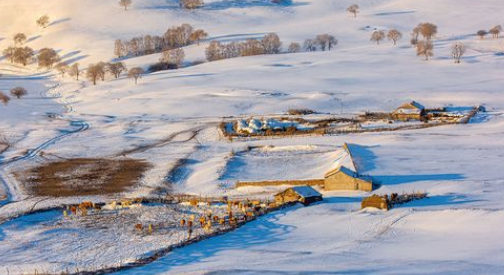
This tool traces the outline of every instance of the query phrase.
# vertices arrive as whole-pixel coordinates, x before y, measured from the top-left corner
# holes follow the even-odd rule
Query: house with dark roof
[[[313,188],[309,186],[294,186],[283,191],[275,195],[274,196],[276,205],[281,205],[286,203],[299,202],[306,206],[312,203],[319,201],[323,199],[321,194]]]
[[[410,120],[421,120],[425,115],[425,107],[419,103],[415,101],[411,101],[400,106],[395,110],[391,113],[391,118],[393,119],[405,121]]]

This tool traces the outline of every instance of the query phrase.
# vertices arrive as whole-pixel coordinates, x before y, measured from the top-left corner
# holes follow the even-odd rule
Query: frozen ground
[[[330,166],[325,160],[345,142],[353,143],[361,173],[370,175],[383,184],[375,193],[426,191],[431,197],[387,212],[359,210],[360,200],[366,193],[337,192],[325,193],[326,201],[307,208],[299,207],[266,216],[232,233],[176,251],[157,262],[125,273],[138,274],[503,274],[504,174],[500,166],[504,159],[504,116],[502,39],[479,39],[472,33],[501,24],[503,1],[435,0],[357,0],[362,10],[355,20],[344,11],[353,1],[317,0],[293,1],[292,5],[275,6],[266,1],[210,1],[207,8],[191,12],[179,10],[173,0],[136,0],[130,11],[124,12],[114,1],[2,0],[0,4],[0,25],[0,50],[10,46],[13,33],[24,32],[29,36],[28,46],[38,49],[48,46],[58,49],[66,62],[78,62],[85,67],[88,63],[111,59],[114,39],[146,34],[161,34],[170,26],[189,23],[208,32],[213,40],[232,41],[277,32],[286,45],[292,41],[300,42],[321,33],[332,33],[340,40],[334,51],[239,58],[146,75],[136,87],[131,79],[109,80],[94,87],[87,81],[77,82],[33,67],[21,68],[0,60],[0,90],[5,91],[20,84],[29,90],[29,96],[0,107],[0,133],[12,140],[13,146],[0,155],[0,193],[10,194],[0,209],[0,219],[35,208],[90,199],[101,200],[112,198],[71,198],[59,200],[31,197],[11,174],[54,159],[80,157],[130,157],[146,159],[154,165],[136,189],[116,197],[147,195],[157,187],[170,187],[176,191],[204,195],[261,193],[255,189],[231,190],[231,180],[222,181],[231,153],[258,146],[335,148],[327,157],[307,159],[308,164]],[[223,116],[248,117],[282,113],[291,108],[309,108],[316,111],[337,114],[354,114],[366,111],[389,111],[408,100],[415,100],[426,106],[439,107],[445,106],[464,107],[483,104],[489,112],[476,116],[468,125],[453,125],[421,130],[230,142],[221,138],[217,128]],[[31,269],[30,262],[60,264],[56,247],[41,249],[35,238],[58,242],[54,234],[40,235],[36,225],[22,222],[23,231],[0,227],[0,258],[0,273],[5,273],[5,266],[18,265],[11,273]],[[428,21],[439,25],[439,34],[435,41],[435,55],[428,63],[416,56],[408,41],[410,30],[419,23]],[[246,171],[248,177],[271,177],[284,174],[282,166],[308,177],[302,163],[249,161],[265,172]],[[377,46],[369,41],[370,30],[374,28],[399,28],[405,36],[396,47],[385,41]],[[469,48],[460,65],[452,64],[449,47],[456,41],[463,41]],[[206,41],[199,45],[186,48],[187,61],[198,61],[204,57]],[[147,66],[159,57],[154,55],[125,60],[128,66]],[[46,12],[55,22],[45,30],[38,28],[33,21]],[[28,235],[26,247],[17,245],[13,240],[22,240]],[[86,257],[93,258],[92,250],[82,250]],[[110,248],[121,253],[119,242]],[[301,152],[291,151],[289,157]]]

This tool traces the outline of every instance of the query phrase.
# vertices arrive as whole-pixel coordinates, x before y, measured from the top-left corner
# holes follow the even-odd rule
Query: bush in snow
[[[95,85],[97,84],[97,80],[101,78],[103,81],[105,74],[105,63],[101,62],[100,62],[96,64],[90,64],[87,69],[86,72],[86,77]]]
[[[425,39],[429,41],[433,38],[432,37],[436,35],[438,31],[437,28],[437,26],[431,23],[420,23],[413,31],[418,33],[419,34],[421,34],[424,38]],[[418,39],[418,35],[417,34],[417,39]]]
[[[138,80],[145,72],[142,68],[138,67],[136,67],[129,70],[128,75],[130,78],[134,78],[135,82],[136,85],[138,81]]]
[[[401,39],[402,37],[402,33],[399,31],[395,29],[390,29],[387,34],[387,38],[392,41],[393,41],[393,44],[396,45],[397,41]]]
[[[490,34],[492,34],[492,37],[495,38],[499,38],[500,31],[501,33],[502,31],[502,26],[500,25],[496,25],[498,26],[495,26],[491,29],[489,31]]]
[[[9,103],[10,99],[10,97],[6,95],[1,91],[0,92],[0,102],[1,102],[5,105],[7,105]]]
[[[16,34],[15,34],[13,38],[15,43],[15,45],[20,45],[24,44],[24,43],[27,39],[26,35],[23,33],[18,33]]]
[[[193,9],[198,8],[203,6],[204,4],[203,0],[179,0],[179,5],[184,8],[189,9]]]
[[[49,26],[50,20],[49,16],[45,15],[42,16],[36,21],[37,25],[43,28],[47,28],[48,24]]]
[[[477,35],[481,38],[479,39],[484,39],[484,37],[489,33],[485,30],[479,30],[477,33]]]
[[[384,39],[385,38],[385,34],[384,31],[374,31],[371,36],[370,40],[377,43],[377,46],[380,42],[380,41]]]
[[[417,45],[417,56],[425,56],[425,60],[428,60],[429,56],[433,56],[433,45],[431,41],[419,41]]]
[[[124,8],[125,12],[126,11],[128,7],[132,4],[132,0],[120,0],[119,3],[120,6]]]
[[[359,13],[359,6],[356,4],[352,4],[354,5],[349,6],[347,9],[348,12],[354,16],[354,18],[357,17],[357,13]]]
[[[27,95],[28,93],[26,89],[22,87],[16,87],[12,89],[11,88],[10,92],[12,96],[18,98],[16,99],[20,99],[22,97]]]
[[[31,48],[27,47],[9,47],[3,51],[4,56],[12,63],[23,64],[21,65],[26,66],[31,61],[34,54],[34,52]]]
[[[288,48],[288,52],[291,53],[296,53],[301,51],[301,45],[298,43],[294,42],[290,44]]]

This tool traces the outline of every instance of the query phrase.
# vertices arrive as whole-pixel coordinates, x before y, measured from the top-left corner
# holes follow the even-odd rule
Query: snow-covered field
[[[502,23],[503,2],[496,0],[471,1],[467,0],[294,0],[289,4],[276,5],[266,0],[208,0],[205,9],[182,11],[175,0],[134,0],[131,9],[125,12],[115,1],[22,0],[0,0],[0,50],[10,47],[14,33],[23,32],[29,37],[26,45],[36,49],[53,46],[68,63],[79,62],[84,69],[90,63],[113,60],[113,40],[149,34],[160,35],[169,27],[187,22],[210,33],[209,40],[184,48],[187,62],[204,60],[205,48],[211,40],[238,41],[276,31],[286,46],[323,33],[334,34],[340,43],[331,51],[242,57],[144,75],[137,85],[125,76],[93,85],[83,78],[78,82],[32,65],[25,67],[11,64],[0,56],[0,91],[7,91],[16,86],[28,88],[28,96],[0,106],[0,140],[4,137],[12,144],[0,157],[0,220],[32,209],[88,200],[103,200],[151,194],[157,187],[169,188],[175,192],[202,195],[244,195],[262,193],[256,188],[231,189],[237,179],[317,178],[333,165],[342,144],[346,142],[354,145],[360,173],[370,175],[383,185],[373,193],[426,191],[430,198],[401,206],[388,212],[360,210],[360,199],[369,193],[325,192],[325,201],[309,207],[294,207],[262,217],[233,232],[178,250],[149,265],[121,273],[136,274],[504,274],[504,204],[502,200],[504,193],[504,99],[503,94],[504,38],[480,40],[474,33]],[[285,113],[290,108],[308,108],[318,112],[340,115],[356,115],[365,111],[389,111],[412,99],[430,107],[467,107],[483,104],[488,112],[479,114],[466,125],[451,125],[416,130],[357,134],[230,141],[222,137],[217,128],[223,117],[237,119]],[[135,189],[123,194],[106,197],[48,199],[31,196],[13,174],[60,158],[124,158],[145,159],[153,165]],[[57,232],[43,233],[36,223],[17,221],[0,225],[0,274],[30,272],[37,266],[64,266],[58,245],[43,246],[52,241],[58,243]],[[432,22],[439,26],[432,60],[424,61],[409,44],[409,32],[420,22]],[[397,28],[405,35],[396,47],[386,40],[377,45],[368,40],[374,28],[382,29]],[[87,249],[96,236],[91,235],[89,243],[71,243],[97,266],[110,262],[110,258],[100,260],[95,248]],[[449,47],[456,41],[464,42],[468,49],[460,64],[452,64]],[[140,66],[145,68],[158,60],[159,54],[125,59],[127,67]],[[36,26],[35,19],[47,13],[53,22],[46,30]],[[360,5],[361,11],[355,19],[345,9],[354,2]],[[110,242],[110,250],[126,255],[119,242]]]

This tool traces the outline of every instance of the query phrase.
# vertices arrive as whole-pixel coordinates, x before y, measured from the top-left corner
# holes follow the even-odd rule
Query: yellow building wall
[[[341,172],[339,172],[325,179],[325,191],[342,190],[351,190],[372,191],[373,189],[372,183],[358,178],[353,177]]]

